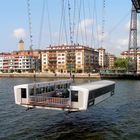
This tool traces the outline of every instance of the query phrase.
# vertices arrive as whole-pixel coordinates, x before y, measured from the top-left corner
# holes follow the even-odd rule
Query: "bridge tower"
[[[133,55],[133,60],[128,61],[130,62],[129,65],[130,63],[129,67],[129,71],[131,71],[135,73],[137,73],[137,52],[138,48],[137,43],[137,14],[140,13],[140,1],[138,0],[131,0],[132,2],[131,18],[130,23],[130,28],[129,39],[129,43],[128,48],[129,56],[132,54],[130,54],[132,51]],[[133,66],[133,67],[131,66],[131,69],[130,66],[130,65],[134,65]]]

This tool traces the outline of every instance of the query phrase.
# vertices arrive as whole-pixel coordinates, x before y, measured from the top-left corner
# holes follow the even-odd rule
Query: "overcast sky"
[[[103,10],[103,0],[70,0],[71,10],[70,9],[71,15],[71,26],[74,32],[73,39],[74,43],[77,43],[87,45],[91,47],[97,48],[102,46],[109,52],[113,54],[119,55],[123,50],[128,50],[129,24],[130,20],[131,4],[131,0],[106,0],[104,11]],[[68,4],[68,0],[45,0],[30,0],[31,17],[33,40],[33,49],[44,49],[51,44],[65,44],[63,43],[70,44],[69,25]],[[1,0],[0,9],[0,52],[9,52],[18,49],[17,45],[20,38],[21,38],[25,41],[26,49],[28,49],[30,45],[29,32],[29,24],[27,10],[27,0],[6,0],[2,1]],[[101,43],[102,32],[103,28],[102,25],[103,15],[105,20],[104,27],[104,40],[102,45]],[[64,15],[62,16],[62,2],[64,1],[64,5],[65,11]],[[45,3],[44,16],[41,16],[43,8],[43,2]],[[42,24],[42,31],[40,27],[41,23],[41,17],[44,17]],[[76,5],[74,9],[73,2],[76,1]],[[80,4],[81,2],[81,10],[79,10]],[[61,16],[63,18],[63,22],[61,22]],[[64,23],[64,16],[66,21]],[[61,30],[59,29],[61,24]],[[73,14],[75,10],[75,15]]]

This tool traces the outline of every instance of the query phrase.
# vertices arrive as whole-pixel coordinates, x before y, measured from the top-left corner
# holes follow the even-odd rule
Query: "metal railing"
[[[41,106],[52,106],[57,108],[58,107],[69,107],[70,105],[70,99],[68,98],[52,97],[48,97],[44,96],[46,97],[42,96],[32,96],[34,97],[30,97],[29,102],[30,105]]]

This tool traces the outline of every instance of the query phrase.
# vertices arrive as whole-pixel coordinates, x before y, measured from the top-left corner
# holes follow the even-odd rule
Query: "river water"
[[[39,109],[28,110],[27,112],[25,108],[14,104],[14,99],[13,86],[18,84],[27,83],[33,82],[33,79],[11,79],[5,78],[0,80],[0,140],[140,140],[140,81],[130,80],[115,80],[116,84],[115,95],[101,103],[83,112],[73,113],[68,114],[64,112],[54,111]],[[46,79],[38,79],[38,81],[46,81]],[[75,82],[83,82],[83,80],[78,80]]]

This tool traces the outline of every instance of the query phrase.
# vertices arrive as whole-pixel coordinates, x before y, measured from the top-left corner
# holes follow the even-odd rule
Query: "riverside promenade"
[[[96,79],[100,79],[100,74],[98,73],[72,73],[70,76],[70,73],[56,73],[58,74],[52,73],[0,73],[0,78],[36,78],[34,77],[39,78],[80,78],[82,79],[87,78]]]

